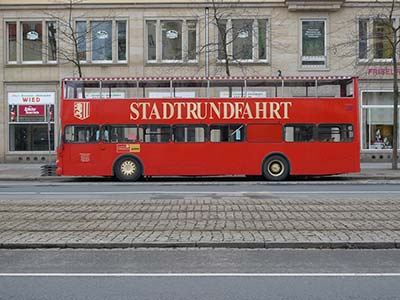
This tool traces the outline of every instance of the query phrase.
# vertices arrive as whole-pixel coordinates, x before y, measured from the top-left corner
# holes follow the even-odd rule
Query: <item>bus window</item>
[[[219,125],[221,124],[210,125],[210,141],[213,142],[240,142],[244,141],[244,132],[245,128],[244,124],[227,124]]]
[[[349,142],[353,141],[354,135],[354,130],[352,125],[348,124],[320,124],[318,127],[318,135],[319,141],[324,142]]]
[[[247,127],[247,140],[250,142],[262,142],[266,143],[281,142],[282,140],[282,126],[279,124],[249,124]]]
[[[206,138],[206,126],[190,125],[175,125],[173,128],[174,142],[205,142]]]
[[[64,139],[65,143],[92,143],[97,142],[100,138],[100,133],[99,126],[97,125],[69,125],[65,127],[65,137]]]
[[[285,141],[288,142],[309,142],[314,140],[315,130],[315,126],[311,124],[289,124],[284,126],[284,133]]]
[[[102,127],[102,133],[103,140],[104,142],[119,143],[128,143],[135,142],[137,139],[137,126],[133,125],[108,125]]]
[[[170,142],[170,126],[168,125],[153,125],[147,124],[149,125],[141,125],[139,128],[139,139],[141,142],[150,143]]]

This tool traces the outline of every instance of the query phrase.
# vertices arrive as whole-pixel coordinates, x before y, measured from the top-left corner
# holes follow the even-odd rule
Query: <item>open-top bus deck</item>
[[[57,174],[72,176],[115,176],[122,181],[132,181],[144,176],[201,176],[224,175],[261,175],[270,180],[284,180],[290,175],[321,175],[359,172],[360,164],[357,78],[347,77],[225,77],[199,78],[72,78],[63,80],[63,97],[61,104],[62,143],[58,149]]]

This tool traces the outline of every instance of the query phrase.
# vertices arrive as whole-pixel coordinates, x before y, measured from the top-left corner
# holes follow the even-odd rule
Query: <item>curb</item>
[[[0,244],[0,249],[107,249],[150,248],[209,248],[264,249],[400,249],[400,242],[392,241],[394,242],[222,242],[218,243],[208,242],[151,242],[147,243],[143,242],[135,243],[78,243],[6,243]]]

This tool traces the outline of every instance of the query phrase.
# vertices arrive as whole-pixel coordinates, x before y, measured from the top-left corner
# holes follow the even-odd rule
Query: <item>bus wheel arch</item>
[[[282,181],[287,179],[290,175],[291,167],[289,159],[283,153],[275,152],[277,153],[272,153],[265,157],[263,161],[262,166],[261,172],[265,179],[273,181]]]
[[[112,170],[112,174],[117,177],[120,181],[135,181],[139,179],[144,173],[144,169],[142,161],[137,157],[133,155],[122,155],[115,160],[113,164]]]

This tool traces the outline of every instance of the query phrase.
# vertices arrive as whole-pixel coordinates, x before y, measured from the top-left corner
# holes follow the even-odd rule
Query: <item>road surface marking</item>
[[[0,277],[400,277],[400,273],[0,273]]]

